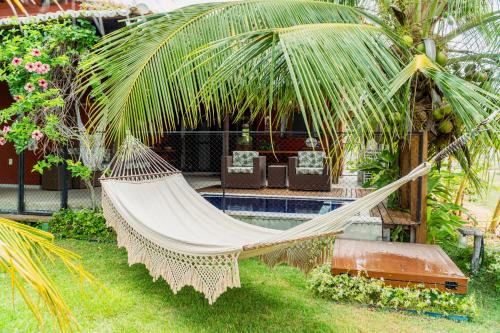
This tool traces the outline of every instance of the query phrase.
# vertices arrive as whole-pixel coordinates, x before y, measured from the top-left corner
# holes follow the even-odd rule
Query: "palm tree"
[[[371,136],[377,130],[392,139],[411,130],[430,129],[434,134],[433,143],[440,145],[464,129],[470,129],[497,108],[496,79],[493,66],[498,63],[499,29],[498,21],[500,14],[485,0],[461,1],[457,0],[383,1],[343,1],[329,2],[306,0],[254,0],[190,6],[168,13],[149,16],[128,27],[107,36],[83,65],[83,89],[93,86],[96,104],[93,115],[93,122],[107,120],[111,138],[121,138],[127,130],[143,138],[174,128],[182,119],[186,125],[195,127],[203,115],[211,123],[220,123],[227,113],[237,120],[249,111],[252,119],[267,113],[277,121],[291,112],[298,111],[311,120],[309,129],[336,138],[335,128],[341,123],[359,137]],[[485,82],[481,87],[463,78]],[[489,75],[480,68],[491,71]]]
[[[54,319],[61,331],[68,332],[78,329],[77,323],[65,301],[48,273],[46,267],[47,263],[56,260],[63,262],[70,272],[77,273],[82,281],[94,281],[93,276],[86,272],[78,262],[80,257],[72,252],[57,246],[53,242],[53,236],[49,233],[0,217],[0,273],[8,274],[11,279],[12,291],[17,290],[41,326],[43,322],[41,307],[45,307]],[[33,299],[33,291],[37,298]]]

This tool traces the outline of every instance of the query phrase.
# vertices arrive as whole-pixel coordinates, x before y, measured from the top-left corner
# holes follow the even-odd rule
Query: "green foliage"
[[[366,172],[371,174],[371,178],[362,185],[365,187],[371,187],[380,188],[393,182],[399,178],[399,166],[398,153],[393,150],[385,149],[376,153],[372,156],[368,156],[363,158],[354,166],[354,170]],[[388,205],[393,208],[396,205],[397,193],[393,193],[388,199]]]
[[[500,254],[498,251],[485,249],[480,269],[476,274],[472,275],[471,264],[471,260],[473,252],[473,247],[467,247],[463,248],[455,246],[444,246],[443,248],[457,266],[467,275],[471,276],[471,283],[480,283],[492,290],[490,296],[500,298]]]
[[[75,162],[71,160],[66,161],[67,165],[67,169],[71,172],[73,177],[77,177],[83,180],[90,180],[93,174],[93,171],[88,167],[83,165],[82,161],[77,161]]]
[[[79,60],[97,40],[94,27],[87,21],[78,19],[76,23],[69,19],[61,21],[57,20],[23,25],[22,28],[4,29],[0,30],[0,81],[6,81],[9,87],[10,92],[16,101],[12,105],[0,111],[0,124],[13,123],[10,127],[4,128],[0,134],[1,143],[10,142],[14,144],[17,154],[28,148],[35,151],[41,141],[46,141],[53,147],[67,142],[67,131],[63,131],[61,127],[65,114],[64,109],[65,103],[64,99],[68,93],[67,80],[74,80],[76,64]],[[46,143],[41,147],[48,147]]]
[[[355,167],[356,170],[371,173],[371,178],[362,185],[365,187],[373,187],[380,188],[393,182],[399,178],[399,165],[397,152],[385,149],[372,156],[368,156],[361,159]]]
[[[60,157],[56,155],[50,154],[45,157],[45,158],[38,161],[37,162],[33,167],[32,171],[35,172],[39,172],[37,173],[43,174],[45,170],[50,168],[63,162],[64,160]]]
[[[456,246],[458,235],[458,229],[463,226],[466,222],[458,213],[473,218],[464,207],[453,203],[453,199],[450,187],[445,185],[442,177],[435,169],[428,175],[427,217],[427,241],[430,243],[451,246]]]
[[[460,296],[446,292],[442,292],[435,289],[426,289],[422,287],[411,287],[403,288],[386,286],[382,280],[376,279],[371,279],[361,276],[352,277],[346,274],[332,276],[330,265],[324,265],[313,270],[310,275],[309,280],[309,287],[317,296],[338,302],[348,302],[366,304],[383,308],[398,309],[415,310],[419,312],[436,312],[446,314],[453,314],[466,315],[472,318],[477,315],[477,307],[474,296]]]
[[[50,232],[58,237],[100,241],[105,241],[114,239],[114,234],[112,230],[106,226],[104,217],[101,211],[85,209],[75,211],[67,209],[53,214],[49,222]]]

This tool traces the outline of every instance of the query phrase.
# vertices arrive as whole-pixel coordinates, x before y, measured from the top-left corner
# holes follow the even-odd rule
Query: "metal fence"
[[[161,141],[152,147],[160,156],[182,171],[188,182],[209,201],[219,208],[242,220],[266,226],[285,228],[301,222],[321,213],[327,212],[367,193],[361,186],[366,175],[351,171],[348,165],[357,158],[360,152],[351,152],[339,158],[325,159],[314,173],[299,174],[300,168],[305,167],[297,157],[299,152],[308,151],[321,152],[324,146],[332,153],[341,151],[343,143],[332,145],[324,142],[323,146],[318,142],[311,142],[306,132],[282,132],[270,134],[269,132],[221,131],[184,131],[165,133]],[[48,170],[41,176],[30,172],[34,157],[29,152],[14,157],[9,163],[11,172],[0,172],[0,212],[7,213],[48,215],[62,208],[90,208],[92,203],[90,192],[81,181],[72,177],[63,165]],[[233,157],[235,151],[252,151],[260,157],[250,160],[251,171],[247,173],[233,172],[237,164]],[[95,194],[99,199],[101,190],[97,181],[94,188]]]

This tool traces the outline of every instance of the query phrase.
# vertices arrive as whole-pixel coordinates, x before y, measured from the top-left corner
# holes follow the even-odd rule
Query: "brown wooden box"
[[[360,240],[336,239],[334,246],[332,265],[332,274],[336,275],[346,273],[353,275],[360,273],[373,278],[383,278],[386,284],[400,287],[423,284],[428,288],[435,288],[463,294],[467,292],[468,279],[439,246],[434,245]]]

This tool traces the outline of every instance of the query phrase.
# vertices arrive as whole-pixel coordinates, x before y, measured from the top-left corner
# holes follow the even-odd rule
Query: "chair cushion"
[[[234,167],[228,167],[228,173],[240,173],[249,174],[253,173],[253,167],[236,167],[232,166]]]
[[[296,172],[297,174],[310,175],[319,175],[323,174],[323,169],[322,167],[318,168],[304,167],[298,167],[296,168]]]
[[[258,152],[254,151],[233,151],[233,166],[236,167],[253,167],[253,158],[259,156]]]
[[[323,168],[323,164],[325,156],[325,153],[322,151],[299,151],[298,154],[298,167],[305,168]]]

